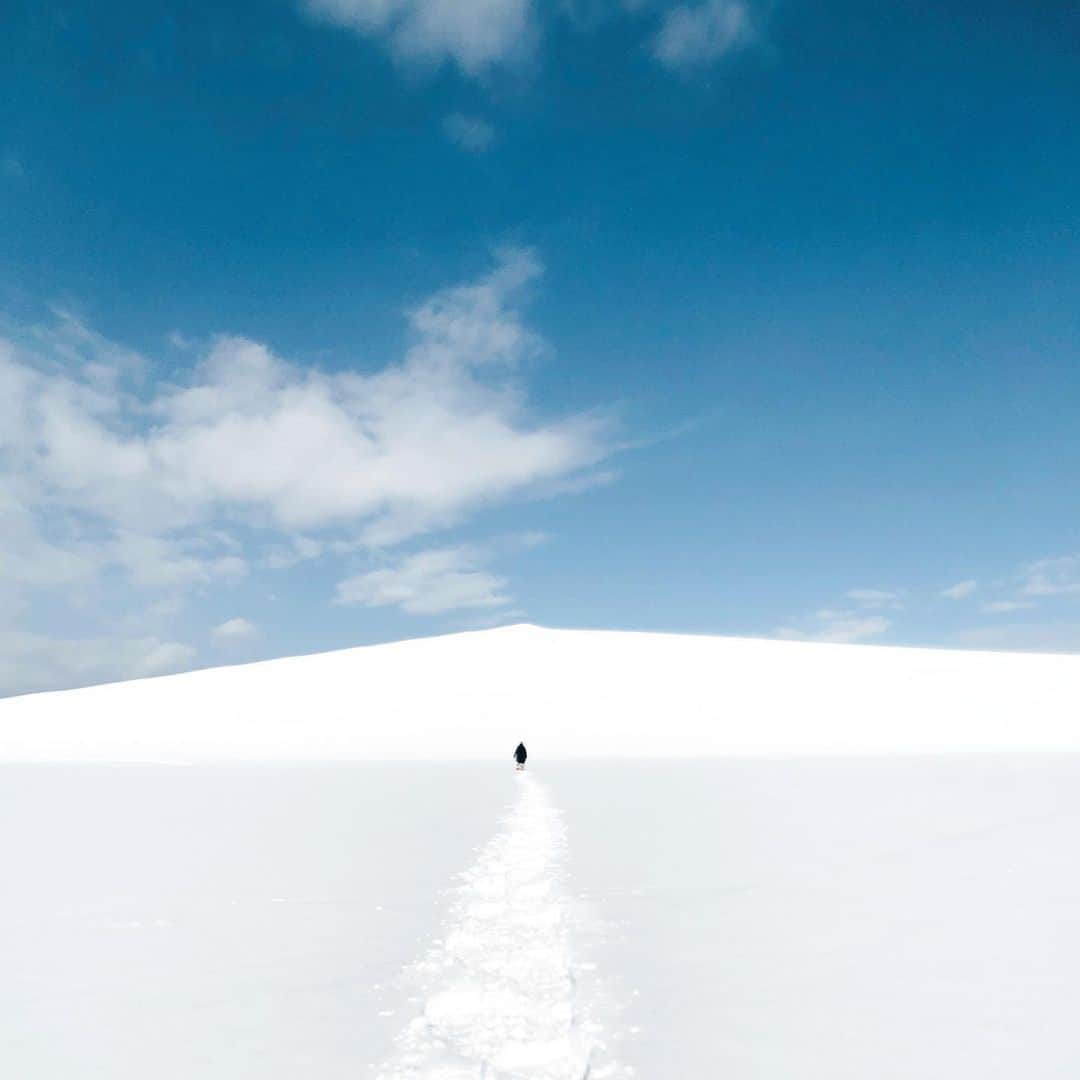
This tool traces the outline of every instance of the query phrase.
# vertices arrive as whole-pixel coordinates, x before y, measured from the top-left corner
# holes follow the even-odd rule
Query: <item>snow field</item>
[[[539,1080],[574,1073],[592,1050],[590,1079],[709,1080],[1058,1080],[1077,1075],[1076,973],[1080,968],[1080,878],[1073,852],[1080,818],[1080,760],[1072,754],[655,762],[554,763],[530,740],[539,770],[515,776],[508,758],[510,737],[497,764],[385,764],[161,767],[0,766],[0,842],[6,872],[0,895],[0,1078],[16,1080],[300,1080],[459,1080]]]
[[[377,1070],[377,1080],[600,1080],[628,1075],[606,1057],[603,1029],[580,996],[572,952],[569,910],[560,886],[567,844],[563,815],[551,805],[546,789],[527,773],[520,773],[518,801],[456,888],[445,934],[413,968],[409,979],[418,985],[422,1011],[399,1034],[395,1056]]]

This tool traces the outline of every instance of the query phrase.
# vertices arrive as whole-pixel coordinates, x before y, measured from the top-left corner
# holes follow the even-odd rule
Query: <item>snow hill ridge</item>
[[[627,632],[553,630],[520,625],[0,700],[0,761],[153,761],[325,759],[506,758],[522,738],[535,758],[694,757],[732,754],[1080,750],[1080,657],[934,650]]]

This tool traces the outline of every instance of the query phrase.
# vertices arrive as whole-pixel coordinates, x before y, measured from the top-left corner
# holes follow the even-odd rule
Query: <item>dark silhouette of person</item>
[[[519,743],[513,754],[518,770],[523,770],[524,768],[527,757],[527,751],[523,743]]]

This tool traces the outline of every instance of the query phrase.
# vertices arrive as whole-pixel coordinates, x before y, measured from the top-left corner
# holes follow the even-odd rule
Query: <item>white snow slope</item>
[[[504,756],[519,738],[542,747],[546,757],[680,757],[748,753],[874,753],[899,751],[1080,749],[1080,657],[966,652],[641,633],[549,630],[524,625],[9,699],[0,702],[0,761],[137,761],[460,758]]]

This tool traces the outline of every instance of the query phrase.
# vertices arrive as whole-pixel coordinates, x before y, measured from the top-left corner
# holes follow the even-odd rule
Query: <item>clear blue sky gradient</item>
[[[530,60],[471,79],[450,63],[425,71],[394,61],[382,42],[307,18],[290,3],[77,3],[61,9],[17,0],[6,8],[0,58],[0,310],[9,328],[45,321],[50,303],[73,307],[97,332],[181,369],[193,357],[166,344],[171,331],[201,342],[222,331],[247,336],[300,363],[375,371],[404,348],[403,312],[439,289],[484,274],[498,245],[529,246],[546,266],[523,316],[549,347],[525,372],[533,414],[545,418],[595,408],[618,417],[612,480],[579,493],[493,504],[446,531],[409,541],[401,552],[540,531],[547,543],[509,548],[493,561],[526,619],[544,624],[760,635],[786,631],[819,637],[837,609],[888,623],[854,637],[881,643],[1080,649],[1080,589],[1025,594],[1026,564],[1080,552],[1077,488],[1080,446],[1080,8],[1063,2],[781,2],[762,12],[760,41],[694,70],[670,71],[649,55],[649,31],[664,5],[630,14],[599,2],[576,23],[544,7]],[[202,644],[198,664],[217,660],[205,628],[240,615],[260,628],[246,655],[277,655],[438,632],[468,624],[473,611],[428,616],[330,603],[336,580],[366,564],[360,555],[351,564],[311,562],[198,593],[176,617],[171,634]],[[143,599],[125,590],[88,616],[45,592],[35,595],[32,628],[45,634],[96,634]],[[487,150],[470,153],[445,138],[442,121],[452,111],[484,118],[495,134]],[[979,582],[971,597],[949,600],[940,591],[967,578]],[[899,594],[886,602],[845,597],[855,588]],[[985,611],[1024,596],[1034,607]]]

